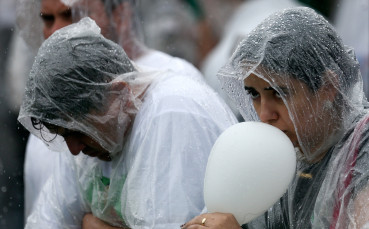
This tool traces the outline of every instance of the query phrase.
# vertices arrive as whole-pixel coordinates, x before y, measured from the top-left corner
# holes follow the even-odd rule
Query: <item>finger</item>
[[[187,227],[183,228],[186,229],[208,229],[208,227],[196,224],[192,224],[194,225],[191,225]]]
[[[204,228],[204,225],[202,224],[205,224],[207,220],[207,214],[203,214],[199,215],[195,217],[180,227],[183,229],[185,229],[189,228],[189,229]],[[192,227],[190,228],[190,226],[203,226],[201,227]]]

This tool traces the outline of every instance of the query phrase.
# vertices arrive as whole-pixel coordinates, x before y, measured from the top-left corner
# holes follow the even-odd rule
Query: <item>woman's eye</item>
[[[275,95],[276,97],[281,99],[282,97],[282,95],[276,91],[275,90]]]
[[[275,96],[280,99],[282,99],[282,97],[287,98],[288,94],[285,90],[284,91],[282,88],[281,93],[277,91],[274,91]]]
[[[249,94],[253,100],[254,99],[255,99],[259,97],[259,93],[255,90],[251,88],[246,88],[245,86],[245,89],[248,95]]]
[[[252,99],[255,99],[259,97],[259,93],[254,91],[255,92],[251,92],[249,93]]]

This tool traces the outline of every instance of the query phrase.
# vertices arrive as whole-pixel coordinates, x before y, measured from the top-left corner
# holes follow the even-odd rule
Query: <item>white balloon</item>
[[[296,173],[296,157],[294,147],[287,135],[277,128],[270,125],[259,122],[243,122],[232,126],[223,132],[216,141],[209,156],[204,183],[204,198],[206,206],[209,212],[215,212],[232,213],[235,217],[240,225],[244,224],[248,222],[262,214],[274,204],[286,191],[288,186],[292,180]]]

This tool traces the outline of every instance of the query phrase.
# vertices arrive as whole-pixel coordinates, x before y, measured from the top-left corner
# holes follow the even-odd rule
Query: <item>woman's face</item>
[[[275,85],[282,94],[278,93],[268,82],[253,74],[252,74],[244,80],[245,89],[251,97],[253,102],[253,105],[258,116],[262,122],[275,126],[285,133],[296,147],[298,146],[302,149],[300,145],[301,143],[298,139],[298,135],[301,141],[307,146],[310,152],[314,152],[321,143],[322,139],[321,132],[321,126],[327,118],[326,115],[321,116],[324,98],[319,96],[320,91],[313,93],[306,84],[300,81],[290,77],[288,80],[288,86],[286,82],[277,82],[277,79],[274,80]],[[295,122],[292,121],[291,117],[282,97],[284,98],[289,107],[293,112],[292,116]]]

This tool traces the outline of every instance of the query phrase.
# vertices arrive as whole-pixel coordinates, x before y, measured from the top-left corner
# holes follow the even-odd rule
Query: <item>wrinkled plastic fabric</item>
[[[142,72],[130,62],[122,49],[114,43],[102,38],[94,22],[87,18],[75,24],[59,30],[43,43],[37,56],[26,89],[26,93],[18,120],[33,134],[44,140],[53,149],[60,152],[53,172],[43,187],[24,228],[80,228],[84,214],[89,212],[113,226],[122,227],[127,225],[131,228],[176,228],[201,212],[204,208],[203,191],[203,181],[208,155],[217,137],[227,128],[237,121],[230,110],[198,76],[181,75],[178,70],[187,67],[177,59],[172,60],[170,68],[178,66],[177,72],[172,70],[156,72]],[[57,141],[66,146],[62,138],[50,133],[46,127],[40,130],[34,128],[29,117],[34,117],[48,123],[79,131],[89,135],[108,150],[117,151],[109,163],[80,153],[76,156],[71,155],[66,148],[59,147]],[[106,122],[110,122],[110,116],[102,116],[100,110],[106,104],[105,97],[114,98],[112,105],[119,100],[117,130],[111,130],[116,136],[104,136],[99,128],[91,129],[98,121],[101,127]],[[78,104],[79,98],[92,98],[99,105],[87,110],[82,106],[76,106],[68,112],[55,104],[63,104],[72,101]],[[108,94],[96,95],[100,90],[109,91],[111,84],[110,76],[113,82],[124,81],[130,88],[120,94]],[[93,83],[93,73],[100,74],[99,70],[108,77],[107,83]],[[81,86],[76,98],[66,94],[64,85],[71,87]],[[125,132],[126,121],[130,121],[133,126],[128,135],[123,137],[120,132]],[[113,75],[107,72],[113,68],[121,68],[128,73]],[[156,59],[161,56],[155,53],[147,59]],[[90,72],[85,70],[92,67],[95,71]],[[96,54],[99,61],[93,61]],[[91,95],[86,91],[95,91]],[[126,118],[134,116],[134,120]]]
[[[44,40],[42,34],[43,23],[39,14],[41,5],[41,0],[16,0],[16,26],[18,27],[20,36],[21,36],[27,45],[27,47],[32,51],[32,55],[36,55],[38,49]]]
[[[43,189],[31,215],[27,221],[27,228],[80,228],[82,218],[84,213],[91,212],[96,216],[112,225],[121,227],[128,224],[130,228],[177,228],[185,222],[202,212],[204,207],[203,192],[203,181],[208,155],[212,146],[217,138],[222,132],[236,121],[230,110],[217,98],[216,93],[190,78],[168,72],[159,80],[154,82],[145,94],[145,99],[135,119],[131,134],[122,153],[117,155],[110,164],[81,154],[76,157],[65,152],[60,154],[53,173]],[[102,184],[101,178],[106,167],[110,168],[110,184],[109,188]]]
[[[364,199],[369,173],[367,167],[369,163],[368,152],[368,120],[367,103],[363,91],[359,65],[352,50],[344,45],[332,26],[321,16],[308,7],[287,9],[271,15],[255,28],[238,46],[227,65],[222,68],[218,74],[223,89],[232,99],[246,121],[259,120],[253,105],[251,97],[244,88],[244,80],[252,74],[266,81],[278,92],[287,108],[297,134],[299,150],[297,154],[298,158],[297,173],[286,194],[270,209],[262,216],[248,225],[249,228],[345,228],[349,226],[360,229],[362,225],[356,224],[358,216],[356,211],[359,199]],[[303,86],[309,89],[304,100],[297,104],[290,97]],[[316,92],[325,87],[334,87],[336,93],[333,102],[326,100],[328,94]],[[300,83],[295,87],[291,79],[297,79]],[[366,209],[361,209],[367,214]]]
[[[138,73],[120,46],[102,37],[98,26],[90,18],[84,18],[78,23],[59,30],[43,43],[33,64],[26,88],[25,95],[18,119],[29,131],[44,141],[54,151],[68,151],[63,138],[47,128],[36,129],[31,121],[31,117],[53,125],[80,132],[85,133],[91,137],[114,156],[118,152],[122,151],[126,132],[129,131],[132,121],[142,102],[140,98],[156,74]],[[117,90],[110,90],[113,84],[119,81],[126,82],[128,86],[117,94]],[[107,83],[95,82],[86,75],[102,75]],[[113,114],[104,109],[108,102],[118,110],[118,115]],[[62,98],[69,100],[69,108],[58,106]],[[115,123],[116,130],[111,129],[107,132],[99,131],[104,126],[110,126]],[[89,98],[92,105],[88,107],[82,100]],[[66,90],[80,92],[75,94],[67,94]],[[121,74],[113,74],[114,71]]]

